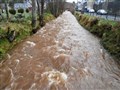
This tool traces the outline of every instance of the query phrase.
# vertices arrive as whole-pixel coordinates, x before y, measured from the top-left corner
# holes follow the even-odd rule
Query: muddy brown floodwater
[[[0,90],[120,90],[120,71],[112,58],[102,47],[99,42],[99,39],[97,38],[81,27],[75,18],[70,12],[66,11],[64,13],[55,20],[48,23],[40,30],[34,35],[30,37],[18,45],[9,53],[8,52],[8,57],[5,61],[0,63]]]

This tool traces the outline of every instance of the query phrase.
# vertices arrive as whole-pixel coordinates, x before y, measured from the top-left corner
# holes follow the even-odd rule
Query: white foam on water
[[[27,54],[24,54],[24,56],[27,56]]]
[[[75,71],[79,70],[74,67],[70,67]]]
[[[30,45],[32,47],[34,47],[36,44],[35,43],[30,41],[26,41],[26,43]]]
[[[10,76],[11,76],[10,80],[11,82],[14,78],[14,75],[12,69],[8,67],[8,69],[10,72]]]
[[[59,49],[58,52],[65,52],[67,50],[63,49]]]
[[[58,44],[60,42],[56,40],[55,39],[55,43]]]
[[[35,90],[34,87],[35,89],[36,83],[33,83],[30,88],[29,90],[33,90],[34,89]]]
[[[59,54],[55,56],[54,55],[54,59],[56,59],[60,57],[65,57],[66,58],[70,56],[66,54]]]
[[[18,63],[16,64],[19,64],[20,60],[18,59],[14,60]]]
[[[61,73],[62,78],[66,81],[68,77],[67,76],[65,73]]]
[[[28,54],[28,57],[32,59],[33,57],[32,56]]]
[[[103,49],[100,49],[100,53],[103,54]]]
[[[42,74],[41,75],[42,77],[46,76],[49,82],[49,85],[56,84],[65,83],[67,80],[68,76],[63,72],[58,71],[54,70],[46,72],[45,72]]]
[[[37,65],[37,67],[43,67],[41,65]]]
[[[56,59],[61,55],[57,55],[52,58]]]
[[[86,67],[82,70],[84,70],[84,72],[88,73],[88,68]]]
[[[10,54],[7,54],[9,60],[11,58]]]

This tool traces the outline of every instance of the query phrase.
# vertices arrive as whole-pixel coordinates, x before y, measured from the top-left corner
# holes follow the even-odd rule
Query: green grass
[[[100,22],[99,20],[99,24],[109,24],[113,26],[114,26],[118,23],[116,21],[104,19],[103,18],[99,18]],[[96,18],[98,18],[96,16],[92,16],[88,14],[85,14],[83,15],[91,19]]]
[[[109,24],[113,26],[114,26],[118,23],[115,21],[103,19],[100,19],[100,22],[99,23],[105,24]]]
[[[9,22],[11,23],[4,23],[0,25],[2,29],[0,33],[1,35],[5,35],[3,34],[7,32],[7,28],[8,26],[12,29],[10,30],[14,30],[20,34],[18,35],[17,35],[16,39],[11,43],[5,38],[7,37],[3,37],[0,41],[0,58],[1,58],[6,54],[9,49],[10,49],[15,45],[27,37],[30,36],[30,35],[32,28],[30,24],[24,22],[20,23],[15,23]]]
[[[44,13],[44,16],[45,20],[44,18],[45,23],[46,23],[56,18],[54,17],[53,16],[53,15],[49,13]]]
[[[1,61],[9,50],[10,50],[17,44],[26,38],[30,36],[32,31],[31,23],[31,19],[32,15],[31,17],[31,12],[27,13],[25,13],[22,15],[26,16],[20,21],[15,20],[14,16],[12,15],[10,15],[10,18],[14,20],[11,22],[6,22],[5,16],[7,15],[3,14],[4,18],[4,20],[0,22],[0,37],[1,35],[0,40],[0,59]],[[18,32],[18,34],[13,42],[11,43],[7,40],[6,35],[8,34],[6,34],[8,30],[8,27],[10,27],[10,30],[16,30],[14,31]],[[50,14],[46,13],[44,15],[44,19],[45,23],[46,23],[54,19],[54,16]]]

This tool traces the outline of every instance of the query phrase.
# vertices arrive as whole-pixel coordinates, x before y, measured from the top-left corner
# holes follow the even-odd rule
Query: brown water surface
[[[13,49],[8,55],[8,59],[5,61],[0,63],[0,90],[120,90],[120,71],[112,58],[102,47],[99,42],[99,39],[97,38],[81,27],[75,18],[70,12],[66,11],[59,17],[55,20],[49,23],[44,27],[40,30],[39,29],[38,33],[30,37]]]

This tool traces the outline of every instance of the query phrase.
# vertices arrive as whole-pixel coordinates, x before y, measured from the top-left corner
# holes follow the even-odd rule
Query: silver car
[[[106,15],[107,13],[108,12],[103,9],[101,9],[97,11],[97,14],[102,15]]]

